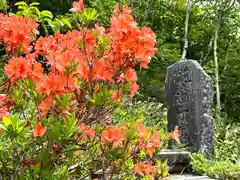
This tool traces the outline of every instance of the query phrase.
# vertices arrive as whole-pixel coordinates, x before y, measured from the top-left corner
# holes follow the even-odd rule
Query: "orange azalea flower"
[[[150,163],[152,162],[145,162],[143,163],[137,162],[137,164],[136,164],[134,169],[133,170],[133,171],[141,176],[147,175],[145,176],[147,176],[151,179],[154,179],[154,174],[155,176],[156,168]]]
[[[150,179],[154,179],[154,175],[156,171],[155,167],[153,166],[151,162],[144,162],[143,167],[143,171]]]
[[[47,129],[46,125],[45,127],[42,127],[41,123],[39,122],[38,122],[35,127],[35,128],[33,132],[33,136],[38,137],[40,137],[44,135]]]
[[[83,0],[78,1],[80,2],[73,2],[73,8],[69,10],[72,12],[81,12],[81,14],[84,10],[84,7]]]
[[[35,64],[34,62],[33,75],[36,77],[42,77],[43,75],[43,68],[41,63],[37,62]]]
[[[90,128],[86,128],[83,133],[81,137],[81,139],[85,142],[90,139],[90,140],[94,140],[93,139],[95,136],[95,131],[94,130]]]
[[[22,57],[13,57],[13,58],[9,60],[8,64],[5,66],[4,71],[5,69],[5,74],[11,79],[17,80],[22,78],[26,78],[30,75],[32,71],[31,68],[31,63],[30,65],[29,61]]]
[[[153,156],[153,152],[155,151],[157,147],[161,146],[162,142],[160,140],[158,131],[155,130],[150,138],[148,139],[148,143],[144,143],[144,141],[140,139],[139,142],[139,146],[146,150],[149,156],[151,157]],[[136,131],[140,131],[143,132],[144,130],[141,126],[140,128],[138,127],[139,130]],[[147,136],[144,137],[147,138]]]
[[[144,175],[142,166],[138,161],[133,170],[133,171],[141,176],[145,176]]]
[[[7,116],[9,115],[8,109],[4,107],[3,107],[1,108],[0,109],[0,117]]]
[[[105,28],[99,25],[100,24],[95,24],[95,26],[97,34],[104,35],[105,33]]]
[[[162,145],[162,142],[160,140],[159,132],[155,130],[154,131],[152,135],[149,139],[149,140],[153,146],[157,147]]]
[[[54,97],[55,96],[51,95],[49,96],[41,102],[39,106],[39,110],[41,111],[41,115],[45,116],[49,111],[51,109],[54,98]]]
[[[133,95],[138,91],[139,87],[139,86],[136,82],[132,82],[134,83],[131,83],[130,89],[131,91],[130,92],[131,96],[135,96]]]
[[[125,130],[124,132],[123,128],[111,126],[107,126],[105,130],[101,133],[101,139],[103,144],[113,143],[113,148],[114,148],[118,147],[122,145],[126,138],[125,135]]]
[[[94,130],[91,128],[86,128],[85,131],[86,135],[91,139],[93,139],[95,135],[95,130]]]
[[[144,138],[144,139],[148,137],[148,128],[144,126],[139,122],[137,122],[136,125],[136,129],[138,133],[140,138]]]
[[[81,138],[83,141],[87,141],[89,139],[93,139],[95,136],[95,130],[94,130],[91,128],[85,127],[87,126],[83,123],[81,123],[78,127],[78,132],[81,133]]]
[[[141,147],[145,149],[150,157],[154,156],[153,155],[153,151],[154,152],[156,148],[157,147],[151,144],[142,144]]]
[[[86,64],[83,62],[81,62],[81,64],[80,62],[76,68],[76,70],[75,70],[78,75],[79,78],[82,79],[80,78],[84,78],[88,80],[89,80],[89,71]]]
[[[121,88],[118,90],[114,90],[112,94],[112,99],[115,101],[119,101],[122,95],[122,89]]]
[[[137,79],[136,71],[133,69],[131,68],[127,70],[125,74],[125,79],[128,81],[135,82]]]
[[[178,143],[180,143],[180,138],[179,140],[180,136],[180,133],[179,128],[177,125],[172,133],[170,133],[170,138],[173,139]]]
[[[27,53],[31,52],[32,46],[30,45],[32,38],[33,40],[33,34],[37,34],[37,29],[38,25],[34,19],[31,19],[27,17],[11,16],[0,14],[0,40],[6,47],[6,51],[11,54],[14,55],[20,51],[18,50],[22,50],[22,52]]]
[[[82,123],[78,126],[78,130],[81,134],[86,128],[86,125],[83,123]]]

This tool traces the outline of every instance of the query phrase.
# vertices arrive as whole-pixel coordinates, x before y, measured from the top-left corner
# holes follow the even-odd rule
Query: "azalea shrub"
[[[141,101],[136,98],[133,99],[125,97],[122,101],[120,105],[118,106],[114,112],[112,119],[112,121],[117,123],[121,122],[122,123],[131,121],[135,122],[139,120],[140,119],[142,120],[142,124],[148,126],[155,126],[159,128],[163,131],[168,131],[167,128],[167,110],[163,105],[163,104],[158,102],[154,99],[149,98],[147,101]]]
[[[151,58],[156,52],[155,43],[156,37],[150,28],[145,27],[139,28],[131,14],[131,9],[126,5],[117,6],[114,10],[114,14],[110,20],[110,27],[106,29],[97,24],[93,25],[93,21],[97,15],[94,9],[85,8],[82,0],[74,2],[71,10],[75,17],[78,29],[73,30],[64,34],[58,33],[44,37],[39,37],[38,29],[39,25],[35,19],[13,15],[0,15],[0,42],[5,47],[7,55],[7,64],[3,67],[7,79],[1,83],[0,108],[1,123],[0,170],[1,177],[13,179],[68,179],[72,177],[86,179],[125,179],[166,177],[168,173],[166,162],[161,162],[155,159],[154,155],[159,152],[165,143],[172,139],[178,142],[179,133],[177,128],[171,133],[162,132],[155,128],[143,126],[140,119],[134,122],[113,123],[112,118],[113,111],[121,104],[123,97],[128,96],[132,97],[139,89],[135,67],[139,65],[140,69],[147,68]]]

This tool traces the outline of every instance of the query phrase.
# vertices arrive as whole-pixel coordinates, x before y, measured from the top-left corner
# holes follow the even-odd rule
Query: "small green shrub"
[[[229,161],[223,161],[225,162],[217,161],[212,161],[207,159],[204,155],[200,154],[192,154],[191,156],[192,162],[192,166],[193,172],[198,174],[205,175],[210,176],[208,177],[225,180],[231,179],[232,180],[236,180],[240,179],[240,164],[235,164]]]
[[[166,110],[161,103],[157,102],[153,100],[143,101],[139,101],[137,100],[133,101],[130,99],[125,99],[124,103],[116,110],[112,120],[115,122],[119,121],[125,122],[130,120],[135,121],[139,120],[140,119],[142,120],[144,125],[155,126],[161,127],[162,129],[166,130],[167,124]]]
[[[214,143],[215,146],[214,159],[218,161],[229,161],[233,163],[237,163],[240,164],[240,148],[239,150],[240,144],[240,123],[234,123],[232,124],[224,125],[220,126],[216,126],[215,131]]]

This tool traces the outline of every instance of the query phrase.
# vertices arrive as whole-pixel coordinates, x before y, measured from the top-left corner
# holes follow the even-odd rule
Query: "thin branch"
[[[217,101],[216,112],[217,117],[220,117],[221,106],[220,95],[219,78],[219,69],[218,60],[217,49],[218,33],[220,26],[220,19],[219,19],[216,25],[216,28],[214,36],[214,60],[215,68],[216,88],[216,97]]]
[[[233,38],[231,38],[227,46],[227,48],[225,56],[224,60],[225,58],[225,65],[223,70],[222,77],[224,75],[227,69],[228,65],[228,61],[229,51],[231,47],[231,45]]]
[[[104,148],[103,148],[102,144],[100,145],[101,151],[101,161],[102,175],[102,179],[105,180],[106,178],[105,164],[104,152]]]
[[[83,49],[84,53],[82,54],[84,54],[84,58],[88,65],[89,70],[90,70],[89,74],[90,92],[91,97],[93,97],[94,90],[93,87],[93,79],[92,75],[93,75],[92,69],[93,71],[93,66],[88,59],[86,49],[86,36],[87,30],[86,30],[83,35]]]
[[[145,14],[146,12],[146,18],[144,19],[148,19],[150,14],[150,3],[151,5],[150,1],[152,0],[148,0],[146,10]]]
[[[201,61],[201,65],[203,65],[206,61],[209,56],[212,49],[214,37],[215,27],[214,28],[214,29],[212,33],[210,41],[209,41],[207,53],[203,60]]]
[[[192,0],[188,0],[187,2],[186,15],[185,23],[184,38],[184,46],[182,54],[181,60],[185,60],[187,52],[188,44],[188,30],[189,18],[190,4],[191,2],[190,1]]]

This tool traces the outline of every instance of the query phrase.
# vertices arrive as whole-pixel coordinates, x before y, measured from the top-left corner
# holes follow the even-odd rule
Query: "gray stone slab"
[[[198,176],[190,174],[183,174],[181,175],[171,175],[167,178],[170,180],[211,180],[209,177],[205,176]]]
[[[167,160],[169,168],[169,172],[172,173],[180,173],[188,171],[190,167],[190,159],[189,152],[185,150],[181,149],[163,149],[159,154],[154,157],[162,161]]]
[[[168,108],[168,130],[171,131],[176,127],[174,126],[179,126],[180,131],[181,135],[180,139],[182,143],[186,145],[191,151],[196,152],[201,152],[207,155],[211,155],[213,151],[213,135],[212,112],[212,108],[213,98],[214,94],[212,81],[209,75],[202,68],[197,61],[193,60],[189,60],[185,61],[180,61],[168,67],[168,71],[165,86],[166,84],[165,90],[166,94],[165,98]]]
[[[189,151],[178,149],[164,149],[158,154],[160,155],[156,155],[156,158],[163,160],[168,160],[168,162],[175,163],[184,163],[188,164],[190,161]]]

